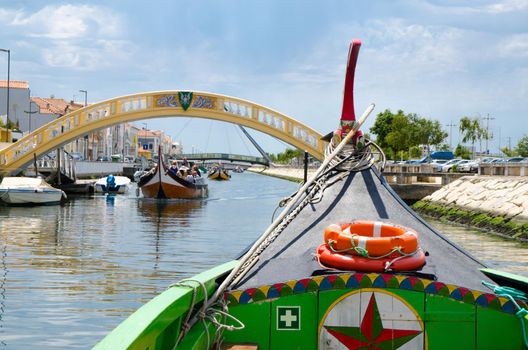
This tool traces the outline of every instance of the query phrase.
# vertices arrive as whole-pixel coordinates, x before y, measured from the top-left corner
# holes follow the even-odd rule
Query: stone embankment
[[[484,229],[519,240],[528,241],[528,177],[482,176],[468,176],[459,179],[445,186],[413,205],[414,210],[427,215]]]

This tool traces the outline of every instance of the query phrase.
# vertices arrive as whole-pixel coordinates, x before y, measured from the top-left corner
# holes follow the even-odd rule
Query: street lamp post
[[[8,142],[8,134],[9,114],[9,107],[10,87],[10,50],[8,49],[0,49],[0,51],[5,52],[6,52],[8,56],[7,85],[7,99],[6,126],[6,142]]]
[[[78,91],[84,94],[84,105],[86,108],[87,104],[87,90],[80,90]]]
[[[85,154],[84,156],[86,161],[88,158],[88,135],[86,135],[84,139],[85,141]],[[88,106],[87,105],[87,90],[80,90],[78,91],[84,94],[84,107]],[[94,137],[93,132],[92,134],[92,161],[94,157],[93,155],[94,139]]]
[[[33,101],[32,102],[30,97],[29,106],[29,111],[23,111],[27,114],[28,114],[29,123],[28,128],[29,133],[31,133],[32,132],[31,121],[32,114],[34,114],[38,112],[39,110],[32,111],[32,104],[36,104]],[[38,104],[37,107],[38,109]]]

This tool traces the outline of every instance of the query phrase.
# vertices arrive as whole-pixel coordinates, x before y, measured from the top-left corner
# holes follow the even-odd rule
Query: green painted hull
[[[230,315],[246,325],[242,330],[224,331],[222,339],[223,348],[238,344],[253,345],[261,349],[309,349],[342,348],[361,349],[370,343],[378,345],[380,349],[524,349],[521,321],[514,314],[516,310],[512,302],[507,299],[490,294],[420,278],[400,275],[378,274],[346,273],[337,275],[320,276],[239,291],[230,291],[225,297]],[[192,301],[193,290],[196,291],[195,311],[204,300],[203,289],[198,283],[190,283],[198,288],[173,286],[135,312],[97,345],[94,349],[173,349]],[[216,328],[208,321],[196,323],[178,345],[176,349],[212,349]],[[237,264],[235,260],[195,276],[192,280],[203,282],[210,297],[220,279]],[[528,332],[528,319],[524,331]]]
[[[119,349],[147,349],[151,350],[158,349],[172,349],[179,335],[182,323],[185,319],[189,311],[193,297],[193,292],[196,290],[195,305],[199,305],[204,299],[204,292],[201,286],[195,289],[185,286],[172,286],[136,311],[93,348],[99,350],[106,349],[110,350]],[[236,264],[236,260],[216,267],[193,277],[192,280],[201,282],[206,288],[209,295],[217,288],[217,279],[229,272]],[[198,332],[192,330],[180,345],[186,348],[205,348],[206,341],[203,326],[200,326]],[[200,286],[198,283],[189,282],[190,285]],[[188,344],[195,342],[193,347]]]

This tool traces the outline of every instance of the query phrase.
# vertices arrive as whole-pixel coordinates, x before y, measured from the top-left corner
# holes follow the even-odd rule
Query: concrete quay
[[[390,185],[401,198],[409,202],[415,202],[433,193],[439,189],[445,184],[455,180],[464,175],[463,174],[427,173],[425,174],[384,172],[384,175]],[[295,168],[287,166],[277,166],[272,168],[252,167],[248,169],[249,171],[297,182],[302,182],[304,177],[304,168]],[[314,168],[308,168],[308,178],[317,170]]]

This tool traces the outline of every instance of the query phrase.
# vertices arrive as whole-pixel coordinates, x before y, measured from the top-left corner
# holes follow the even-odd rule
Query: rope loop
[[[520,320],[521,324],[521,330],[523,335],[524,345],[528,349],[528,336],[524,322],[525,319],[528,315],[528,310],[520,306],[515,299],[525,302],[528,300],[526,293],[511,287],[504,287],[500,286],[484,281],[480,282],[488,288],[493,290],[493,293],[500,297],[504,297],[510,300],[513,304],[518,310],[514,315]]]

